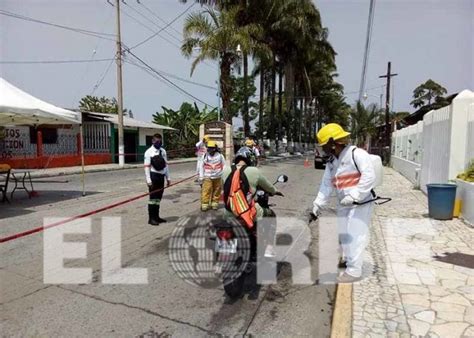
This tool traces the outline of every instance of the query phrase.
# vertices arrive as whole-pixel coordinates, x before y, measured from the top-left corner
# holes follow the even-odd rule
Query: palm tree
[[[383,113],[380,108],[375,105],[370,105],[366,107],[359,101],[358,101],[355,106],[350,113],[352,125],[351,128],[351,136],[358,146],[362,146],[367,144],[369,137],[375,134],[377,125],[381,118]]]
[[[192,70],[204,59],[221,59],[221,86],[225,120],[229,122],[231,118],[228,108],[230,86],[228,81],[231,67],[239,59],[235,49],[240,43],[243,57],[244,75],[244,87],[249,85],[247,71],[248,66],[247,55],[252,56],[256,66],[251,75],[260,74],[260,95],[258,131],[261,137],[265,128],[270,139],[274,140],[276,135],[281,139],[285,129],[288,139],[311,139],[316,126],[329,119],[345,120],[348,110],[343,93],[343,88],[335,81],[336,73],[335,57],[336,53],[328,41],[328,30],[322,26],[320,13],[311,0],[195,0],[211,7],[198,14],[189,15],[185,27],[185,42],[182,48],[184,55],[190,57],[193,47],[200,47],[201,52],[194,62]],[[241,110],[244,121],[244,130],[247,135],[250,130],[247,99]]]
[[[200,12],[191,14],[187,17],[184,27],[184,41],[181,49],[184,56],[191,59],[194,50],[198,49],[199,53],[192,64],[191,71],[191,76],[197,65],[207,59],[214,60],[218,60],[220,69],[221,76],[219,80],[223,105],[223,120],[228,123],[232,124],[232,116],[229,110],[231,94],[231,83],[230,79],[231,71],[231,67],[238,61],[240,56],[237,52],[237,46],[241,46],[242,51],[248,51],[253,49],[251,36],[259,36],[261,29],[256,25],[247,25],[241,28],[237,23],[238,7],[232,7],[227,10],[218,12],[214,8],[209,7]]]

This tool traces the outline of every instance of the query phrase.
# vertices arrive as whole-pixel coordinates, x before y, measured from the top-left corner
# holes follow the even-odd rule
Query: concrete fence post
[[[37,153],[37,157],[43,157],[43,144],[42,133],[41,131],[37,131],[37,143],[36,147]]]
[[[80,155],[81,153],[81,148],[82,144],[81,139],[81,134],[79,133],[77,134],[76,135],[76,142],[77,148],[76,146],[77,151],[77,155]]]

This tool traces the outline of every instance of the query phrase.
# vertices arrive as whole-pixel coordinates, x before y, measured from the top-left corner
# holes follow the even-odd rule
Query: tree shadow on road
[[[23,191],[15,192],[13,199],[10,200],[10,203],[3,203],[0,210],[0,219],[11,217],[21,216],[35,212],[35,210],[30,210],[39,206],[50,205],[50,206],[56,203],[75,199],[79,200],[82,196],[82,191],[74,190],[53,190],[41,191],[37,191],[37,196],[29,198],[27,194]],[[95,195],[101,193],[96,191],[87,191],[86,196]]]

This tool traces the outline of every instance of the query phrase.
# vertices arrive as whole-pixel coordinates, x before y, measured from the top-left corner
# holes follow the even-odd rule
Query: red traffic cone
[[[310,166],[310,164],[307,156],[304,162],[304,166],[305,168],[309,168]]]

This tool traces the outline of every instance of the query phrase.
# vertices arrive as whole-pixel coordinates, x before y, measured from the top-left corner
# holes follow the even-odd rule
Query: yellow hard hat
[[[321,128],[316,135],[317,137],[318,142],[320,146],[327,144],[330,139],[337,140],[344,138],[350,135],[350,133],[346,131],[338,124],[334,123],[330,123]]]
[[[248,139],[245,141],[245,145],[248,146],[254,146],[254,141],[252,139]]]
[[[207,146],[208,148],[212,148],[217,147],[217,143],[214,141],[211,140],[207,142]]]
[[[203,139],[206,143],[210,138],[210,136],[208,135],[204,135],[203,138]]]

